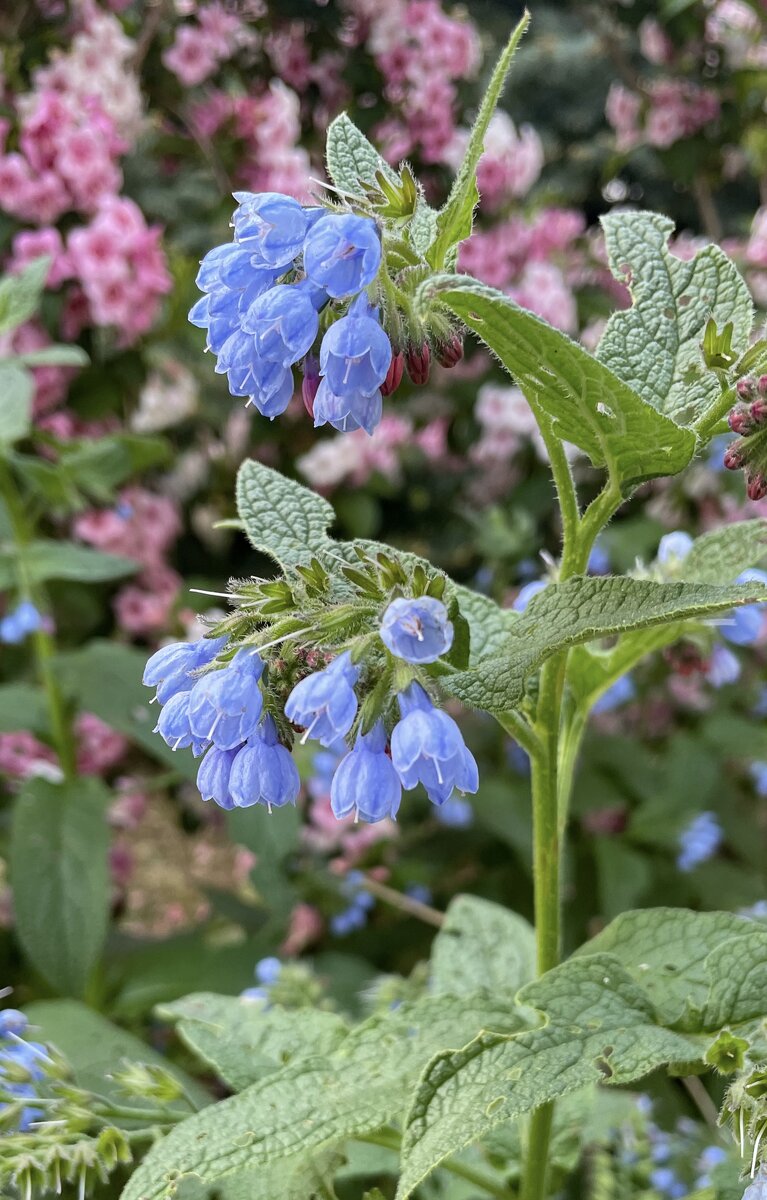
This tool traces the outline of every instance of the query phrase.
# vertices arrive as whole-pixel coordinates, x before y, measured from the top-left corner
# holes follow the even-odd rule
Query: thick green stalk
[[[44,630],[37,630],[32,639],[37,676],[45,694],[49,717],[52,740],[65,778],[70,779],[76,777],[76,750],[64,700],[53,670],[53,660],[55,645],[50,634]],[[25,551],[33,535],[23,505],[10,470],[6,462],[0,457],[0,492],[10,520],[15,544],[19,591],[24,597],[34,601],[39,600],[39,592],[27,569]]]

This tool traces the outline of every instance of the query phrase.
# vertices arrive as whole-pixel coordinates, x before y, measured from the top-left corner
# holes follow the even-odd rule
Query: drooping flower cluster
[[[435,706],[416,677],[399,691],[394,702],[385,701],[366,728],[361,720],[358,688],[376,686],[363,659],[357,662],[347,648],[330,659],[316,651],[303,655],[305,665],[326,664],[303,675],[286,690],[281,678],[284,660],[266,661],[253,646],[240,646],[233,655],[225,637],[168,645],[151,656],[144,674],[145,684],[156,688],[156,698],[162,706],[156,729],[172,749],[192,747],[195,756],[204,755],[196,780],[203,799],[211,799],[225,809],[263,804],[270,810],[296,801],[301,781],[288,746],[297,730],[303,743],[312,738],[326,748],[344,747],[345,752],[332,761],[331,810],[339,821],[351,815],[372,823],[397,815],[402,792],[422,784],[433,803],[440,807],[457,792],[476,792],[478,785],[478,769],[453,718]],[[396,659],[416,667],[432,663],[451,649],[454,631],[445,606],[435,596],[423,595],[417,598],[395,598],[384,610],[378,630],[381,647]],[[375,670],[380,673],[386,652],[378,648]]]
[[[303,207],[292,198],[275,193],[236,193],[239,206],[234,215],[234,241],[208,252],[196,280],[204,295],[189,314],[191,322],[207,330],[207,346],[217,356],[217,372],[226,373],[231,394],[245,397],[261,414],[273,419],[285,411],[294,393],[293,366],[303,361],[305,378],[304,398],[317,426],[328,423],[343,431],[363,428],[370,434],[381,419],[381,393],[392,359],[392,346],[380,323],[379,311],[364,290],[375,282],[382,261],[381,238],[375,222],[364,216]],[[319,362],[310,354],[320,331],[321,315],[325,332],[319,348]]]
[[[767,374],[757,379],[747,376],[738,380],[736,389],[739,399],[728,415],[728,423],[731,430],[740,436],[725,451],[723,463],[728,470],[744,470],[748,498],[753,501],[763,500],[767,495]]]

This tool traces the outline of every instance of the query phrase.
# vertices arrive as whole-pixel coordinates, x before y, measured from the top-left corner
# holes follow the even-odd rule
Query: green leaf
[[[13,361],[26,367],[51,366],[74,367],[83,367],[88,365],[89,357],[83,349],[76,345],[61,345],[55,344],[40,349],[13,356]]]
[[[767,519],[759,518],[727,525],[709,532],[696,539],[689,553],[679,566],[679,577],[685,580],[703,583],[719,583],[732,581],[744,570],[757,566],[767,555]]]
[[[513,31],[494,69],[470,134],[465,154],[446,201],[436,218],[436,236],[427,253],[427,262],[437,270],[444,269],[450,249],[471,235],[475,207],[480,199],[476,179],[477,167],[484,148],[484,142],[491,119],[499,103],[516,51],[529,23],[530,17],[527,10]]]
[[[420,1080],[404,1128],[401,1177],[397,1200],[404,1200],[439,1163],[499,1125],[562,1095],[598,1082],[625,1083],[638,1079],[668,1061],[699,1058],[704,1049],[693,1039],[660,1027],[648,998],[613,956],[594,955],[567,962],[521,990],[518,1001],[539,1010],[545,1019],[539,1027],[510,1036],[484,1032],[461,1050],[445,1050],[430,1061]]]
[[[31,684],[20,682],[0,685],[0,733],[24,730],[40,733],[45,732],[48,727],[47,708],[43,694],[39,688]]]
[[[445,915],[445,920],[434,941],[431,953],[431,983],[435,993],[468,996],[487,989],[497,997],[504,996],[511,1002],[519,989],[533,977],[535,970],[535,934],[528,922],[517,914],[493,902],[471,895],[458,895],[451,900]]]
[[[489,997],[440,997],[429,997],[373,1017],[351,1031],[335,1052],[325,1058],[313,1058],[293,1063],[235,1096],[186,1121],[151,1150],[124,1190],[122,1200],[158,1200],[172,1194],[178,1175],[196,1174],[205,1184],[246,1168],[318,1152],[351,1136],[380,1128],[402,1112],[408,1089],[431,1056],[440,1048],[463,1043],[483,1028],[518,1029],[523,1022],[517,1010]]]
[[[439,299],[481,338],[519,385],[535,414],[545,413],[558,437],[583,449],[596,467],[605,467],[625,496],[644,480],[678,473],[691,461],[697,443],[693,432],[682,428],[658,412],[585,349],[501,293],[460,275],[437,277],[423,284],[418,295],[422,303]]]
[[[51,1043],[61,1051],[73,1068],[75,1082],[82,1088],[96,1091],[124,1104],[128,1101],[113,1081],[112,1074],[118,1066],[127,1061],[159,1066],[179,1080],[188,1095],[200,1106],[209,1103],[211,1098],[206,1090],[170,1060],[130,1033],[114,1025],[103,1016],[76,1000],[38,1001],[25,1007],[25,1013],[36,1028],[36,1039]],[[186,1102],[174,1102],[173,1107],[187,1108]]]
[[[615,277],[629,286],[634,304],[628,309],[612,314],[596,352],[599,359],[655,409],[682,425],[690,425],[718,402],[722,393],[717,373],[706,369],[700,350],[707,321],[712,317],[719,328],[731,323],[733,327],[732,349],[738,357],[747,347],[753,319],[753,307],[747,285],[725,253],[716,245],[708,245],[687,262],[669,254],[667,242],[675,227],[670,218],[649,212],[621,212],[602,217],[610,267]]]
[[[305,1008],[289,1010],[273,1006],[265,1011],[262,1004],[237,997],[216,995],[212,993],[197,993],[170,1004],[159,1006],[156,1011],[160,1018],[176,1023],[177,1032],[186,1045],[235,1091],[239,1091],[292,1062],[314,1056],[325,1056],[337,1047],[347,1032],[345,1020],[333,1012]]]
[[[695,618],[710,617],[740,605],[767,601],[767,592],[761,584],[732,585],[724,587],[693,583],[660,583],[623,577],[584,578],[575,577],[562,584],[552,584],[536,596],[508,634],[505,652],[484,658],[472,669],[443,677],[440,682],[445,689],[469,705],[491,712],[502,712],[517,706],[524,695],[526,679],[548,658],[569,646],[634,630],[642,630]]]
[[[97,713],[108,724],[168,767],[191,779],[195,779],[198,766],[190,751],[182,750],[173,752],[153,730],[157,719],[156,705],[151,705],[152,691],[144,686],[141,681],[147,657],[146,651],[104,640],[95,639],[82,648],[57,655],[53,666],[65,692],[77,700],[79,707]]]
[[[9,445],[25,437],[30,429],[34,388],[33,380],[27,371],[13,363],[5,362],[0,364],[0,445]]]
[[[503,653],[507,647],[507,639],[520,615],[510,608],[502,608],[489,597],[460,585],[454,585],[454,591],[462,614],[469,623],[471,662],[474,663],[494,655]]]
[[[282,566],[308,565],[313,555],[333,547],[327,531],[336,518],[333,508],[324,498],[266,466],[253,460],[246,460],[239,470],[236,489],[238,514],[244,523],[249,540],[256,549],[272,557]]]
[[[133,560],[105,553],[70,542],[39,539],[23,547],[25,571],[28,579],[33,582],[43,582],[50,579],[67,580],[90,583],[110,582],[134,573],[139,568]],[[22,551],[0,553],[0,588],[13,586],[17,577],[17,553]]]
[[[107,930],[110,885],[107,858],[109,838],[105,814],[110,795],[98,779],[90,777],[59,784],[39,778],[28,780],[16,803],[12,820],[10,866],[17,934],[27,956],[56,992],[80,996],[97,961]]]
[[[32,316],[38,309],[50,261],[49,257],[41,257],[29,263],[18,275],[6,276],[0,283],[0,335],[10,332]]]
[[[347,115],[342,113],[332,121],[327,131],[326,158],[328,172],[334,184],[343,192],[360,197],[364,195],[363,183],[376,184],[376,173],[380,171],[388,182],[399,186],[399,177]]]

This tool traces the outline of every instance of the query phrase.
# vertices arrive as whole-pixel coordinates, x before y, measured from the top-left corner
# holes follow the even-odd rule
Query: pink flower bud
[[[757,389],[761,396],[767,396],[767,375],[763,375],[758,378],[757,384]]]
[[[767,398],[760,397],[751,404],[750,411],[750,415],[753,423],[759,426],[764,424],[767,419]]]
[[[738,470],[742,468],[744,464],[744,459],[742,449],[739,443],[733,443],[725,452],[723,459],[723,464],[726,469],[731,470]]]
[[[748,377],[743,377],[736,382],[736,391],[739,397],[744,400],[748,400],[752,398],[754,387],[754,382],[752,378]]]
[[[753,424],[751,408],[744,404],[737,404],[730,412],[727,419],[729,427],[733,432],[742,435],[746,435],[752,432]]]
[[[393,353],[386,377],[380,389],[382,396],[388,396],[395,392],[399,386],[401,382],[404,370],[404,356],[401,352]]]
[[[303,365],[302,398],[306,409],[310,417],[314,419],[314,401],[320,384],[319,361],[312,355],[307,355]]]
[[[463,340],[458,333],[454,333],[452,337],[446,342],[438,346],[436,350],[436,357],[441,366],[448,368],[452,368],[463,359],[464,351],[464,347]]]
[[[747,486],[746,490],[748,499],[752,501],[758,501],[764,499],[767,495],[767,478],[760,472],[747,475]]]
[[[428,343],[424,342],[420,347],[410,346],[407,351],[406,358],[407,371],[413,383],[417,385],[423,385],[428,382],[430,371],[431,353]]]

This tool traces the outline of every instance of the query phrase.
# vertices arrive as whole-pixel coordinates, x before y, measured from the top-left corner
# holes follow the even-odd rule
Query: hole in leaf
[[[679,298],[678,302],[678,306],[682,308],[686,307],[690,303],[692,298],[688,295],[684,295]]]
[[[663,314],[667,319],[672,320],[674,319],[675,313],[673,309],[668,307],[663,310]]]

